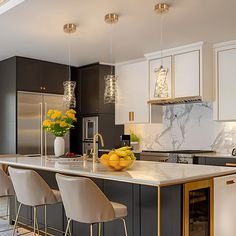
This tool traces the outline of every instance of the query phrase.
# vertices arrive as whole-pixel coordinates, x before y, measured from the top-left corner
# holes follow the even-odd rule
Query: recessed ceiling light
[[[25,1],[23,0],[0,0],[0,15],[4,13],[5,12],[6,12],[16,6]]]

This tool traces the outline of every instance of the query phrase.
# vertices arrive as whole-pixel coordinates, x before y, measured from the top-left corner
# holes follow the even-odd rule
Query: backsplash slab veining
[[[213,121],[213,108],[212,103],[193,103],[191,104],[184,104],[164,106],[163,109],[162,123],[152,124],[129,124],[125,125],[125,133],[129,134],[131,130],[141,138],[140,150],[170,150],[189,149],[214,150],[223,153],[231,153],[232,148],[236,147],[236,122],[219,122]]]

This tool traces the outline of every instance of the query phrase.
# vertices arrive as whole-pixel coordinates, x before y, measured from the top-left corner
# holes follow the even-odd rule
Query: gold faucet
[[[98,133],[94,135],[93,140],[93,163],[96,163],[97,159],[96,150],[96,141],[97,137],[99,137],[101,142],[101,146],[104,147],[104,142],[103,138],[101,134]]]

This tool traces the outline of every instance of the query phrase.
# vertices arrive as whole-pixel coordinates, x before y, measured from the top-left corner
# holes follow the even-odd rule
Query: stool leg
[[[33,210],[34,208],[34,235],[36,235],[36,229],[37,227],[37,232],[39,236],[39,229],[37,219],[37,207],[34,206]]]
[[[35,207],[33,208],[34,214],[33,223],[34,235],[36,235],[36,208]]]
[[[98,223],[99,236],[101,236],[101,223]]]
[[[14,226],[13,230],[13,234],[12,235],[14,236],[15,235],[15,231],[17,226],[19,216],[22,204],[20,202],[19,208],[18,206],[18,211],[16,217]]]
[[[15,204],[14,209],[15,213],[14,211],[15,215],[16,218],[17,214],[17,198],[15,194],[14,201],[14,206]],[[17,231],[17,233],[19,233],[18,228],[16,229]]]
[[[93,224],[90,224],[90,236],[93,236]]]
[[[121,218],[121,219],[123,222],[125,234],[125,236],[128,236],[127,229],[126,222],[124,218]]]
[[[44,221],[45,225],[45,236],[47,236],[47,205],[45,205],[44,214],[45,212],[45,218],[44,216],[45,223]]]
[[[66,229],[65,236],[67,236],[68,232],[69,230],[70,232],[70,225],[71,219],[66,219],[68,220]],[[71,231],[70,234],[71,236]]]

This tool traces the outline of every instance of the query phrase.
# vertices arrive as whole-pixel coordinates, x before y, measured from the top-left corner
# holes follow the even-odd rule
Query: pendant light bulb
[[[68,76],[68,80],[64,81],[63,85],[64,89],[63,104],[66,108],[76,108],[76,104],[75,91],[76,83],[75,81],[71,81],[71,67],[70,62],[71,58],[70,51],[70,43],[69,41],[68,52],[68,66],[69,72],[68,70],[69,75]],[[76,28],[77,28],[76,24],[70,23],[66,24],[63,27],[64,32],[68,34],[72,34],[72,33],[76,32]]]
[[[115,76],[113,72],[113,68],[111,66],[111,73],[107,75],[104,77],[105,83],[104,100],[104,104],[112,103],[116,103],[117,99],[117,76]],[[118,14],[114,13],[109,13],[105,15],[105,22],[108,24],[112,25],[118,22],[119,18]],[[112,64],[112,54],[113,50],[112,37],[112,33],[111,31],[110,38],[110,58]]]

